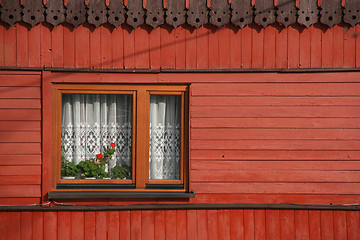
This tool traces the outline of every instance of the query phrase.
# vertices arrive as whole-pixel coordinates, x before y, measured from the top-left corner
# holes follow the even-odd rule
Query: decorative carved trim
[[[217,0],[211,0],[210,11],[210,23],[220,28],[224,25],[229,23],[230,21],[230,9],[229,11],[230,6],[226,0],[221,1]]]
[[[162,0],[147,0],[146,3],[146,10],[147,8],[146,17],[146,24],[147,24],[151,26],[155,29],[156,28],[160,25],[164,23],[164,12],[162,4]]]
[[[317,0],[299,0],[299,6],[298,15],[299,15],[298,19],[298,23],[299,23],[309,28],[310,26],[318,21],[318,12]]]
[[[63,22],[65,21],[65,11],[64,4],[63,0],[47,0],[46,7],[47,8],[46,11],[47,16],[46,17],[46,21],[56,27],[57,26]]]
[[[145,12],[142,6],[143,6],[143,4],[142,0],[129,0],[131,1],[128,1],[127,9],[128,7],[127,18],[127,23],[135,29],[140,25],[144,23],[144,14]]]
[[[32,27],[33,27],[39,23],[44,21],[44,8],[42,0],[24,0],[23,7],[23,21],[32,25]]]
[[[123,23],[125,22],[125,9],[124,5],[123,0],[110,0],[108,8],[109,8],[108,13],[108,22],[117,28]]]
[[[278,0],[277,8],[278,8],[277,12],[277,16],[276,20],[287,28],[290,25],[296,22],[296,13],[297,13],[295,4],[295,0]]]
[[[68,0],[67,4],[66,17],[66,22],[67,22],[77,27],[83,23],[87,22],[86,21],[86,18],[85,14],[86,12],[85,5],[83,0]]]
[[[329,26],[330,28],[337,24],[341,22],[342,9],[341,8],[341,0],[332,0],[330,1],[323,1],[321,2],[321,6],[322,10],[320,12],[321,17],[320,19],[321,23],[322,23]]]
[[[2,21],[7,23],[11,26],[17,22],[21,21],[21,10],[20,1],[18,0],[2,0],[1,2],[2,6],[1,11],[1,19]]]
[[[103,0],[88,0],[88,12],[87,10],[88,16],[88,22],[94,25],[98,28],[101,25],[107,22],[107,11],[105,3]]]
[[[265,0],[256,0],[255,3],[255,16],[256,14],[254,21],[260,25],[262,25],[264,28],[270,24],[274,23],[275,21],[275,12],[274,8],[273,1]]]
[[[186,20],[185,15],[186,17],[186,10],[185,12],[186,5],[185,0],[167,0],[166,22],[166,23],[176,28],[182,24],[184,24]]]
[[[232,13],[231,22],[236,25],[237,25],[241,28],[242,28],[251,23],[252,23],[253,19],[253,9],[251,5],[251,0],[232,0],[231,5]]]
[[[350,24],[351,26],[355,26],[356,24],[360,23],[360,0],[346,0],[345,3],[344,17],[343,20],[344,22]]]
[[[189,6],[187,14],[188,18],[187,19],[187,23],[197,28],[198,28],[202,25],[208,23],[208,9],[206,5],[206,0],[189,0]]]

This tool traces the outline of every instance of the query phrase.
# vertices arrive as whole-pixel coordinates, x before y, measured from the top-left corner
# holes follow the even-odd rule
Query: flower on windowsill
[[[101,154],[97,154],[96,157],[98,160],[102,159],[103,157],[104,156],[100,153]]]
[[[111,148],[112,147],[116,147],[116,143],[110,143]]]

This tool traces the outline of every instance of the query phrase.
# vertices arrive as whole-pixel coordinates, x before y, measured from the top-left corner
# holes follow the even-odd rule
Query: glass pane
[[[132,147],[132,95],[96,94],[62,94],[62,115],[61,138],[61,156],[62,162],[61,175],[63,178],[67,176],[74,176],[77,178],[86,178],[95,177],[96,179],[123,178],[131,179]]]
[[[151,95],[150,100],[150,139],[149,150],[149,179],[180,179],[181,129],[181,96],[177,95]]]

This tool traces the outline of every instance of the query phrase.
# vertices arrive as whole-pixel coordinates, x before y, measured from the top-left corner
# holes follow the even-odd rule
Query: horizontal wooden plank
[[[0,176],[41,176],[41,166],[39,165],[27,165],[25,166],[17,165],[15,166],[1,166],[0,171]]]
[[[341,128],[343,129],[358,128],[360,124],[360,118],[296,118],[255,118],[257,117],[249,118],[227,118],[221,117],[217,118],[208,118],[191,118],[191,127],[194,128],[295,128],[299,129],[306,128],[321,128],[325,129],[332,128]]]
[[[16,165],[37,165],[41,164],[41,155],[39,154],[37,155],[0,155],[0,166],[7,165],[13,166]],[[10,154],[12,153],[7,153]]]
[[[287,160],[285,161],[294,160],[325,160],[329,161],[334,160],[360,160],[360,151],[326,151],[322,150],[318,151],[314,150],[307,151],[309,150],[191,150],[191,159],[204,159],[208,160],[212,159],[225,160],[266,160]]]
[[[8,86],[17,87],[24,87],[28,86],[35,87],[40,87],[41,85],[41,79],[40,75],[6,75],[0,74],[0,87]]]
[[[41,189],[40,185],[4,185],[6,186],[1,186],[0,191],[0,198],[7,198],[12,197],[10,198],[21,197],[25,198],[29,197],[33,198],[42,196],[41,195]]]
[[[32,131],[36,132],[37,131],[41,131],[41,122],[40,120],[34,121],[30,121],[24,120],[26,121],[0,121],[0,131],[20,131],[18,132],[25,131]]]
[[[10,70],[6,71],[7,70],[1,70],[0,73],[0,75],[6,76],[11,75],[18,75],[23,76],[21,75],[26,75],[25,77],[29,75],[34,75],[41,76],[41,71],[28,71],[24,70],[23,72],[22,70],[20,71]]]
[[[0,178],[0,185],[40,185],[41,183],[41,175],[35,176],[7,176],[1,175]]]
[[[39,143],[0,143],[0,155],[12,155],[15,153],[19,155],[30,154],[41,154],[41,144]]]
[[[192,95],[196,96],[200,95],[205,96],[360,96],[360,83],[293,83],[289,84],[281,83],[204,83],[202,84],[192,84]]]
[[[274,149],[277,150],[358,150],[360,145],[360,140],[292,140],[294,139],[286,140],[263,140],[258,140],[192,140],[190,145],[191,149],[232,149],[245,150],[249,149],[268,150]]]
[[[198,183],[196,182],[191,184],[192,190],[197,193],[212,193],[216,194],[221,193],[232,193],[271,194],[337,194],[360,194],[360,183],[277,183],[273,182],[261,183],[233,183],[235,182],[227,183]]]
[[[292,140],[299,139],[314,139],[335,140],[339,139],[344,140],[344,139],[348,140],[352,139],[355,140],[360,139],[360,129],[230,129],[227,128],[223,129],[191,129],[191,139],[216,139],[220,140],[231,139],[286,139]]]
[[[41,107],[41,100],[39,99],[0,99],[0,110],[1,108],[6,109],[14,109],[12,108],[23,109],[29,108],[36,109],[40,109]]]
[[[11,198],[12,197],[2,198],[0,196],[0,205],[25,205],[36,204],[40,204],[41,198],[37,197],[33,198],[23,198],[25,197]]]
[[[313,96],[305,97],[285,97],[267,96],[255,97],[219,96],[208,97],[202,96],[193,96],[191,99],[191,105],[194,106],[360,106],[360,97],[311,97]]]
[[[0,109],[0,120],[6,120],[4,121],[13,120],[28,121],[26,120],[32,121],[37,120],[41,120],[41,110],[39,109]]]
[[[299,117],[302,118],[306,117],[317,118],[325,117],[330,118],[344,117],[359,118],[360,116],[360,107],[346,106],[286,106],[222,106],[224,107],[214,106],[210,107],[206,106],[192,106],[191,109],[191,116],[194,118],[219,118],[230,117],[235,118],[244,117],[242,118],[248,117],[255,118],[253,117],[262,118],[277,118],[282,117],[291,118],[295,118]]]
[[[257,170],[266,170],[281,171],[285,170],[290,171],[296,170],[301,171],[343,171],[360,170],[360,161],[348,161],[344,160],[338,161],[314,161],[310,160],[304,161],[270,161],[272,160],[264,161],[249,161],[245,160],[241,161],[232,160],[234,161],[224,160],[196,160],[192,159],[190,163],[192,170],[222,170],[220,171],[228,170],[226,171],[233,170],[235,171],[240,170],[248,171]]]
[[[39,87],[0,87],[0,97],[1,99],[10,98],[41,98],[41,88]]]
[[[34,132],[30,132],[28,131],[26,132],[0,131],[0,142],[9,143],[30,143],[41,142],[41,133],[40,131]]]
[[[74,82],[79,83],[83,82],[84,83],[100,83],[98,82],[107,83],[158,83],[157,74],[137,73],[121,73],[123,74],[105,73],[60,73],[52,72],[51,76],[52,82],[65,83],[67,82],[72,83]]]
[[[268,169],[268,171],[260,171],[238,170],[192,170],[191,173],[192,178],[191,179],[192,183],[197,182],[265,182],[281,182],[302,183],[321,182],[334,183],[338,182],[345,183],[360,183],[360,169],[357,171],[298,171],[294,170],[292,171],[276,170]]]

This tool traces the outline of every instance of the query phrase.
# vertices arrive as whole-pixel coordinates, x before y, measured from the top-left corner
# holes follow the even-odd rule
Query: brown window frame
[[[52,83],[52,124],[53,128],[52,137],[52,191],[108,191],[131,192],[188,192],[189,186],[188,182],[189,174],[189,158],[188,154],[189,150],[189,133],[189,85],[127,84],[80,84]],[[120,180],[84,180],[80,179],[72,180],[65,180],[61,179],[61,156],[60,152],[61,146],[61,97],[63,93],[96,94],[132,94],[133,100],[132,163],[132,179]],[[149,179],[149,132],[150,110],[150,97],[152,94],[161,95],[181,95],[181,143],[180,180],[153,180]]]

